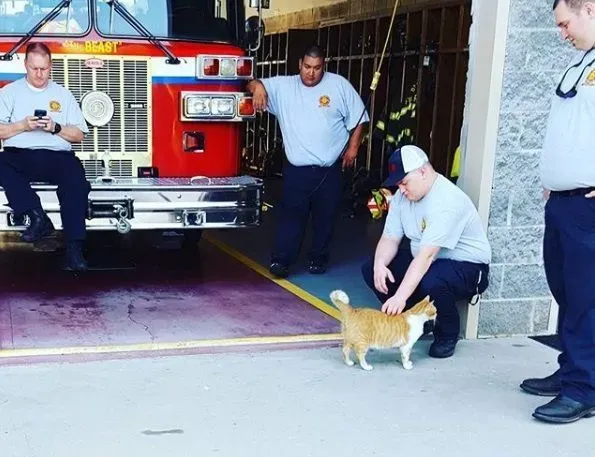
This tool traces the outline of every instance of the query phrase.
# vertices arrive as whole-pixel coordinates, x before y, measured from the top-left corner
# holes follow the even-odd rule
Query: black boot
[[[320,275],[325,273],[327,269],[326,263],[324,262],[311,260],[308,264],[308,270],[310,274]]]
[[[40,208],[30,210],[24,213],[30,218],[30,224],[23,233],[21,237],[22,241],[33,243],[51,235],[55,229],[51,221],[45,212]]]
[[[429,355],[434,358],[446,358],[450,357],[454,354],[456,345],[459,339],[455,337],[450,338],[438,337],[435,336],[434,342],[431,345],[429,351]]]
[[[272,261],[269,267],[269,269],[270,273],[277,278],[278,278],[282,279],[287,277],[289,272],[288,267],[288,266],[283,263],[276,261]]]
[[[559,372],[557,371],[551,375],[544,378],[530,378],[523,381],[520,386],[523,390],[534,395],[547,396],[557,396],[561,390],[561,384]]]
[[[83,255],[83,241],[68,241],[66,245],[66,250],[65,259],[64,270],[68,271],[77,272],[85,271],[88,269],[88,265]]]
[[[586,417],[590,417],[595,415],[595,405],[583,403],[560,394],[547,404],[537,407],[532,416],[543,421],[553,423],[568,423],[576,421],[581,418]]]

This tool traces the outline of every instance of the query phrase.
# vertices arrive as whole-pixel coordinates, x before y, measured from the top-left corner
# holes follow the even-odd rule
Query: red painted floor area
[[[36,252],[30,247],[13,241],[17,238],[4,236],[0,245],[0,349],[8,349],[161,343],[195,340],[336,333],[340,330],[338,322],[203,240],[196,251],[164,250],[144,243],[103,245],[101,237],[94,238],[88,257],[91,265],[97,269],[78,276],[60,271],[60,254],[56,252]]]

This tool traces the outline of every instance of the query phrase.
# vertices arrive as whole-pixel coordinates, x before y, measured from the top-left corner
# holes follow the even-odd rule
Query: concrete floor
[[[53,254],[0,248],[0,302],[0,351],[12,350],[112,345],[156,344],[214,339],[276,337],[310,334],[330,334],[339,331],[339,322],[219,250],[205,240],[190,261],[182,262],[183,254],[177,250],[163,252],[153,249],[129,251],[129,260],[135,267],[129,270],[95,271],[79,276],[66,275],[53,265]]]
[[[12,365],[3,367],[0,376],[0,453],[1,457],[188,456],[378,456],[515,457],[593,456],[595,418],[563,426],[546,425],[531,418],[532,410],[549,399],[523,394],[517,386],[524,377],[549,374],[555,367],[556,351],[526,338],[462,341],[453,359],[433,360],[426,356],[428,341],[420,341],[414,351],[414,370],[405,372],[392,352],[372,352],[368,360],[376,366],[372,373],[342,365],[339,347],[250,353],[205,354],[143,359],[106,360],[90,362]]]
[[[414,370],[405,372],[393,351],[373,351],[367,360],[376,366],[372,373],[343,365],[339,348],[328,342],[264,347],[198,348],[193,350],[1,359],[0,364],[0,457],[257,456],[348,456],[534,457],[592,456],[595,439],[592,431],[595,418],[564,426],[545,425],[530,417],[534,408],[550,400],[523,393],[517,386],[524,377],[548,375],[556,369],[556,351],[527,338],[461,341],[454,359],[434,360],[426,357],[429,340],[420,341],[413,352]],[[360,280],[359,264],[373,250],[380,226],[344,219],[336,242],[351,249],[336,249],[329,273],[319,278],[305,273],[302,261],[294,270],[291,281],[325,302],[331,289],[343,287],[359,305],[373,305],[371,293]],[[126,331],[98,332],[76,322],[58,306],[46,317],[63,316],[44,328],[58,332],[65,324],[82,328],[78,339],[44,339],[47,334],[37,331],[29,314],[42,309],[40,299],[14,316],[25,316],[16,334],[11,320],[10,342],[0,338],[1,347],[40,346],[91,343],[134,343],[147,338],[143,327],[114,312],[106,322],[127,324]],[[63,281],[41,275],[33,281],[30,270],[52,271],[53,256],[29,253],[2,257],[3,310],[19,294],[65,286]],[[267,217],[260,232],[214,233],[214,237],[229,244],[265,267],[269,253],[273,218]],[[202,259],[208,267],[201,272],[178,263],[177,257],[159,253],[156,263],[171,273],[171,284],[205,282],[214,258],[228,264],[232,260],[212,253]],[[155,310],[142,315],[144,323],[149,317],[158,324],[160,342],[173,334],[181,338],[196,338],[202,321],[174,322],[155,318]],[[104,292],[135,272],[117,268],[95,273],[95,286]],[[251,271],[233,274],[239,289],[263,289],[262,278]],[[302,304],[293,296],[276,305],[292,311]],[[125,255],[112,263],[126,267],[130,260]],[[141,286],[147,288],[155,278],[149,275]],[[88,308],[72,306],[77,317]],[[85,324],[98,318],[85,315]],[[213,248],[201,244],[200,253]],[[0,314],[0,323],[6,324],[6,315]],[[221,331],[216,336],[233,336]],[[66,288],[72,295],[75,285]],[[219,269],[230,272],[227,264]]]

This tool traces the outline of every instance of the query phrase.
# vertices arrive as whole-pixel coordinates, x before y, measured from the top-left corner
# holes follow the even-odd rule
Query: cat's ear
[[[430,297],[428,294],[423,300],[423,301],[427,302],[431,302]]]

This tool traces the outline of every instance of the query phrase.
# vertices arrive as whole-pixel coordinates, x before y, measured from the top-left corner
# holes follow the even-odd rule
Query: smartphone
[[[40,109],[36,109],[34,112],[34,116],[38,118],[39,118],[43,117],[47,115],[47,111],[45,110]]]

